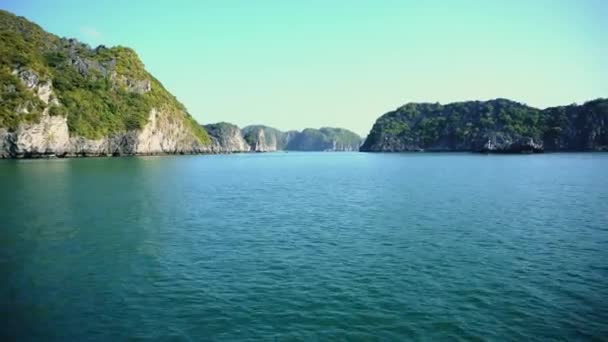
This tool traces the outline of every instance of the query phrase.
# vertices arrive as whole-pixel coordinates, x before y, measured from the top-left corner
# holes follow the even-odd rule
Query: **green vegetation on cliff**
[[[293,132],[283,132],[271,127],[260,125],[251,125],[243,128],[242,131],[243,136],[246,142],[256,151],[256,145],[259,150],[284,150],[287,145],[289,138]]]
[[[0,126],[13,130],[22,122],[37,121],[46,106],[33,91],[37,84],[51,82],[55,97],[49,104],[49,114],[66,116],[70,133],[88,138],[100,138],[116,132],[142,128],[148,120],[149,113],[153,108],[167,112],[176,120],[183,120],[200,142],[205,144],[210,142],[207,132],[197,124],[180,102],[163,87],[161,83],[149,74],[135,52],[127,47],[98,47],[93,49],[72,39],[60,38],[43,30],[37,25],[0,9]],[[20,79],[25,76],[33,82],[29,90]]]
[[[21,81],[12,72],[15,67],[23,65],[48,73],[38,52],[37,45],[43,46],[45,32],[36,25],[28,22],[24,19],[18,18],[7,12],[0,10],[0,127],[7,127],[14,130],[22,121],[28,122],[36,121],[44,108],[42,101],[34,94],[28,91]]]
[[[296,131],[291,131],[283,132],[271,127],[259,125],[253,125],[242,128],[242,133],[245,140],[252,148],[255,151],[274,151],[278,150],[299,151],[354,151],[358,150],[362,140],[358,135],[351,131],[341,128],[324,127],[319,129],[307,128],[300,132]]]
[[[473,101],[453,103],[445,105],[428,103],[409,103],[380,117],[376,122],[361,149],[363,151],[468,150],[511,150],[515,153],[518,149],[551,150],[600,150],[608,148],[608,100],[600,99],[588,102],[580,106],[574,105],[541,110],[502,98],[489,101]]]
[[[294,135],[287,145],[287,150],[312,151],[335,150],[358,150],[361,143],[361,137],[351,131],[340,128],[322,127],[324,128],[316,129],[308,128]]]

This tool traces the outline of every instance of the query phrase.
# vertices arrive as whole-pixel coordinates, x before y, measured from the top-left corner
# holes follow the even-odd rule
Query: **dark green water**
[[[111,341],[132,339],[183,340],[428,340],[446,339],[523,340],[608,338],[608,154],[552,154],[529,156],[493,156],[454,154],[281,153],[216,156],[0,161],[0,268],[1,340]]]

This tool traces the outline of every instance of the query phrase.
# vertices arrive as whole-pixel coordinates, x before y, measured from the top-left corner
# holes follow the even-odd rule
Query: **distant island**
[[[380,117],[375,123],[360,150],[366,152],[444,151],[465,151],[495,153],[536,153],[546,151],[608,151],[608,99],[597,99],[584,104],[548,108],[543,110],[505,99],[497,99],[488,101],[471,101],[454,103],[443,105],[436,103],[409,103]]]
[[[179,101],[163,87],[161,83],[146,71],[134,50],[124,47],[98,47],[94,49],[74,39],[61,38],[46,32],[36,24],[0,9],[0,158],[129,155],[165,154],[222,153],[254,151],[299,150],[332,151],[357,150],[363,140],[352,132],[337,128],[307,129],[301,132],[283,132],[264,126],[247,127],[242,131],[235,126],[225,123],[202,126],[198,124]]]
[[[148,73],[136,53],[131,48],[99,46],[93,49],[77,40],[57,37],[22,17],[0,9],[0,158],[47,157],[214,153],[291,151],[353,151],[374,152],[435,151],[469,151],[495,153],[531,153],[547,151],[608,151],[608,99],[597,99],[584,104],[549,108],[542,110],[504,99],[462,102],[443,105],[436,103],[410,103],[380,117],[363,143],[361,137],[347,129],[327,127],[284,132],[268,126],[257,125],[240,128],[228,122],[200,125],[180,102],[164,88],[161,82]]]
[[[283,132],[274,128],[262,125],[245,126],[241,131],[238,126],[224,122],[203,126],[211,137],[214,149],[221,153],[246,152],[304,151],[358,151],[363,139],[354,132],[341,128],[323,127],[319,129],[308,128],[301,131],[293,131]]]

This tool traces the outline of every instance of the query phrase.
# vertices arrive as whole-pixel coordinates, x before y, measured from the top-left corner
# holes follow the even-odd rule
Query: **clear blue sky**
[[[608,0],[417,1],[347,0],[272,1],[268,0],[164,1],[0,0],[0,7],[33,20],[49,31],[61,36],[74,37],[90,44],[123,45],[134,48],[152,73],[184,104],[200,123],[227,121],[241,125],[262,123],[284,129],[326,126],[341,126],[366,135],[378,116],[409,101],[445,102],[503,97],[541,107],[579,102],[608,95]]]

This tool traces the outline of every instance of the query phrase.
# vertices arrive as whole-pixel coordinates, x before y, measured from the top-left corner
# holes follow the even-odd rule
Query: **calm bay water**
[[[277,153],[240,155],[0,161],[0,270],[1,338],[25,340],[116,340],[135,339],[212,340],[327,340],[482,339],[496,340],[608,338],[608,154],[551,154],[528,156],[494,156],[456,154]]]

